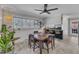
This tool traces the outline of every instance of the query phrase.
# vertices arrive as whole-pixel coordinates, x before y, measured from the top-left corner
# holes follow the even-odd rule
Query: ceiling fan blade
[[[46,13],[50,14],[50,12],[41,12],[40,14]]]
[[[44,9],[47,9],[48,4],[44,4]]]
[[[34,9],[37,11],[41,11],[43,10]]]
[[[45,12],[41,12],[40,14],[44,13]]]
[[[55,8],[53,9],[46,10],[49,11],[58,10],[58,8]]]
[[[46,12],[49,14],[50,14],[50,12]]]

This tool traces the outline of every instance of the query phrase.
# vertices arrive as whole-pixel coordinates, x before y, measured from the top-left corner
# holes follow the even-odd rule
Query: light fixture
[[[5,19],[7,22],[11,22],[13,17],[11,16],[5,16]]]

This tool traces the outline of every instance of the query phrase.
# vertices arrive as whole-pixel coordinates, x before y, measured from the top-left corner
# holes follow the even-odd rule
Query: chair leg
[[[13,46],[13,50],[12,52],[14,55],[15,51],[15,44],[13,40],[12,42]]]
[[[46,43],[47,49],[47,53],[49,53],[49,49],[48,42]]]
[[[53,51],[53,42],[51,40],[51,47]]]
[[[30,49],[31,47],[31,41],[29,45],[30,45]]]
[[[35,51],[35,44],[36,44],[34,39],[33,44],[33,51]]]
[[[53,37],[53,46],[55,49],[55,39]]]
[[[39,44],[40,54],[42,54],[42,41],[39,41]]]
[[[28,44],[30,47],[31,49],[31,40],[29,38],[28,43]]]

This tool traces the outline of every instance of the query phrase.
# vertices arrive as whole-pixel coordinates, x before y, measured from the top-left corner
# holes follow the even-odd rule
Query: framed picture
[[[69,18],[70,23],[69,27],[70,27],[69,31],[70,29],[70,35],[78,35],[78,26],[79,18]]]

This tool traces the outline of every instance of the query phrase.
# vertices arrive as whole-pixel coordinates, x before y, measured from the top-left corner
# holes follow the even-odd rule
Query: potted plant
[[[14,34],[14,32],[12,32],[8,31],[8,30],[5,24],[3,24],[2,27],[1,34],[2,32],[0,39],[0,49],[2,53],[7,53],[13,50],[13,46],[12,41]]]

